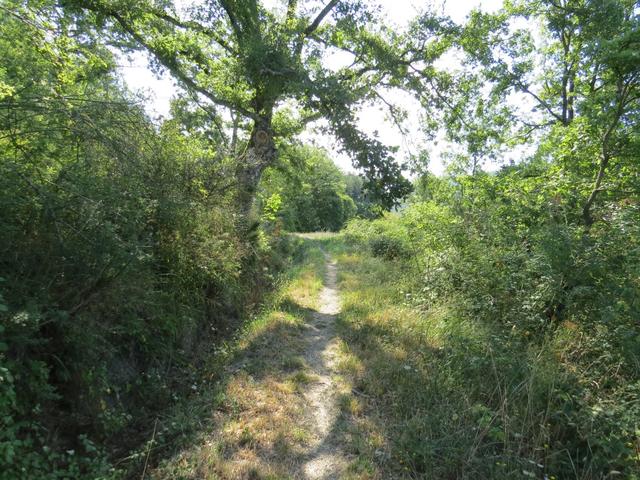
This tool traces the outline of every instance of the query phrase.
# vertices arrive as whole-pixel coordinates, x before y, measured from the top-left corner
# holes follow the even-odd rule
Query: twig
[[[157,427],[158,419],[156,417],[155,421],[151,440],[147,453],[143,470],[141,478],[141,480],[144,480],[146,473],[149,458],[151,450],[155,437]]]

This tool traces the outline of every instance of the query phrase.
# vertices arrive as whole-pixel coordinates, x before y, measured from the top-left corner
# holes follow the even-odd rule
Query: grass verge
[[[335,239],[328,244],[339,263],[342,310],[338,324],[338,333],[342,339],[340,369],[353,383],[353,390],[340,401],[344,414],[349,417],[347,438],[354,458],[352,469],[357,478],[469,478],[536,478],[540,479],[571,478],[581,479],[602,478],[588,464],[571,466],[569,450],[587,457],[602,437],[580,446],[575,443],[577,425],[570,424],[567,398],[576,388],[576,374],[563,360],[572,344],[569,334],[534,342],[521,341],[499,326],[476,321],[461,313],[456,297],[443,299],[425,311],[417,308],[411,299],[411,275],[405,275],[403,263],[386,261],[349,249]]]
[[[303,424],[301,388],[310,380],[305,372],[302,336],[304,323],[316,307],[324,271],[324,255],[313,242],[308,242],[303,260],[291,269],[286,280],[258,315],[250,319],[234,339],[217,348],[201,372],[201,381],[193,383],[193,395],[179,403],[167,416],[159,419],[153,437],[133,458],[139,467],[131,478],[139,478],[149,451],[151,459],[145,470],[145,478],[162,479],[249,479],[289,478],[298,466],[300,454],[310,434]]]

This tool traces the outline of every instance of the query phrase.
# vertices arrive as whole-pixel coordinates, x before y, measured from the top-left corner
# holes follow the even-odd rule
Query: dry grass
[[[317,303],[322,284],[324,259],[320,251],[313,251],[309,262],[286,288],[276,303],[276,308],[252,322],[237,343],[237,353],[233,362],[226,367],[226,381],[203,431],[196,442],[156,468],[150,476],[155,479],[276,479],[299,478],[305,450],[310,441],[310,426],[306,424],[304,399],[301,393],[306,385],[314,379],[306,371],[306,365],[303,357],[305,345],[303,339],[304,327]]]
[[[293,235],[297,236],[301,238],[309,239],[314,240],[325,240],[329,239],[336,238],[339,234],[335,232],[320,231],[318,232],[314,232],[294,233]]]

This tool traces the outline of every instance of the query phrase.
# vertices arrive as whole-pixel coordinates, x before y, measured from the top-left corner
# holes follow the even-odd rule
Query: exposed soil
[[[305,340],[309,343],[305,355],[305,359],[314,380],[304,394],[308,407],[308,413],[314,436],[303,470],[306,479],[336,479],[341,478],[347,462],[334,428],[339,412],[337,404],[337,386],[334,380],[337,342],[335,335],[335,319],[340,310],[339,298],[337,288],[337,265],[326,254],[327,264],[324,287],[321,293],[319,307],[305,333]]]

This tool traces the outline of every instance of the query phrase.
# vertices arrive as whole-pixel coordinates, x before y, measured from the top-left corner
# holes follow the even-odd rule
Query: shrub
[[[355,219],[349,222],[343,233],[344,237],[347,242],[354,243],[368,247],[373,256],[383,258],[387,260],[397,260],[410,258],[414,252],[411,247],[411,241],[408,235],[406,228],[399,222],[397,217],[393,215],[388,215],[384,217],[373,221],[359,219]]]
[[[395,260],[408,258],[410,254],[404,242],[400,238],[386,235],[380,235],[369,240],[369,246],[374,257],[380,257],[389,260]]]
[[[361,331],[382,336],[370,343],[396,349],[400,340],[407,349],[405,359],[415,359],[417,380],[409,387],[399,383],[397,370],[389,372],[388,360],[373,367],[372,389],[388,392],[394,403],[383,413],[392,431],[394,453],[419,476],[428,472],[437,477],[511,478],[517,473],[588,479],[619,475],[636,479],[639,465],[638,452],[640,333],[638,322],[640,299],[640,210],[634,205],[609,205],[603,215],[608,221],[596,224],[587,232],[558,213],[557,193],[542,191],[529,200],[515,173],[509,172],[508,184],[500,176],[480,178],[466,184],[468,198],[447,194],[443,204],[437,198],[414,202],[403,212],[370,222],[351,221],[345,230],[345,239],[359,247],[369,244],[375,256],[392,260],[399,265],[372,263],[366,271],[384,270],[371,285],[388,292],[390,302],[403,290],[404,301],[426,315],[419,323],[394,316]],[[353,318],[373,323],[378,307],[368,315],[355,308]],[[434,353],[416,338],[439,345]],[[450,440],[465,431],[454,446]]]

